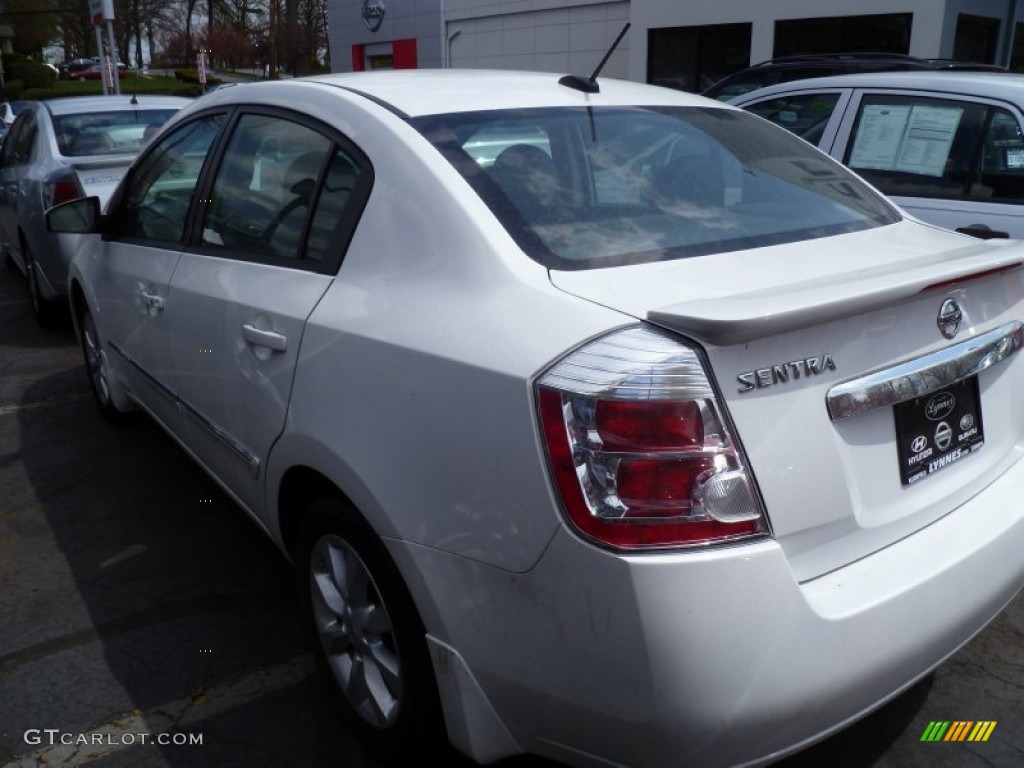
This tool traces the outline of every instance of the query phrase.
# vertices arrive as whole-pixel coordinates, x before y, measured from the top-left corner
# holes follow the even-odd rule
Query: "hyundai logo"
[[[937,318],[937,325],[942,335],[948,339],[952,339],[958,332],[960,323],[962,319],[962,312],[960,306],[955,300],[950,298],[945,300],[940,307]]]

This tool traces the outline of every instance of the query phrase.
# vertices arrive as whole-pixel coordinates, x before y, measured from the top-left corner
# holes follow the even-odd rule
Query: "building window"
[[[956,60],[983,63],[994,63],[995,59],[1000,25],[1000,19],[964,14],[958,14],[953,55]]]
[[[727,24],[649,29],[648,34],[648,54],[647,83],[696,92],[702,91],[723,77],[749,65],[752,23]]]
[[[913,14],[906,13],[784,20],[775,21],[774,57],[822,53],[877,52],[907,54],[909,50]]]

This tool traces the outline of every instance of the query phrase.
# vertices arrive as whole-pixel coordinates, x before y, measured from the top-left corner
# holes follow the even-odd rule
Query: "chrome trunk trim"
[[[1008,358],[1024,346],[1024,322],[1012,321],[994,330],[926,355],[833,386],[827,393],[826,403],[830,419],[836,421],[923,396],[975,375]]]

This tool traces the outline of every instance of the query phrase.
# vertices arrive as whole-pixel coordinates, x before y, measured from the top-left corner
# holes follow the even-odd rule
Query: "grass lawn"
[[[134,70],[129,72],[119,81],[122,94],[140,93],[187,96],[199,96],[202,92],[201,86],[180,81],[173,77],[144,74]],[[94,95],[103,95],[102,84],[99,80],[76,81],[72,80],[58,80],[47,88],[28,89],[18,98],[38,100],[71,96]]]

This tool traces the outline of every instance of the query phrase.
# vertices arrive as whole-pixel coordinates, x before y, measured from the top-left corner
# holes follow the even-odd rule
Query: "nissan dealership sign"
[[[115,19],[114,13],[113,0],[89,0],[90,19],[93,24],[101,24],[106,21]]]

